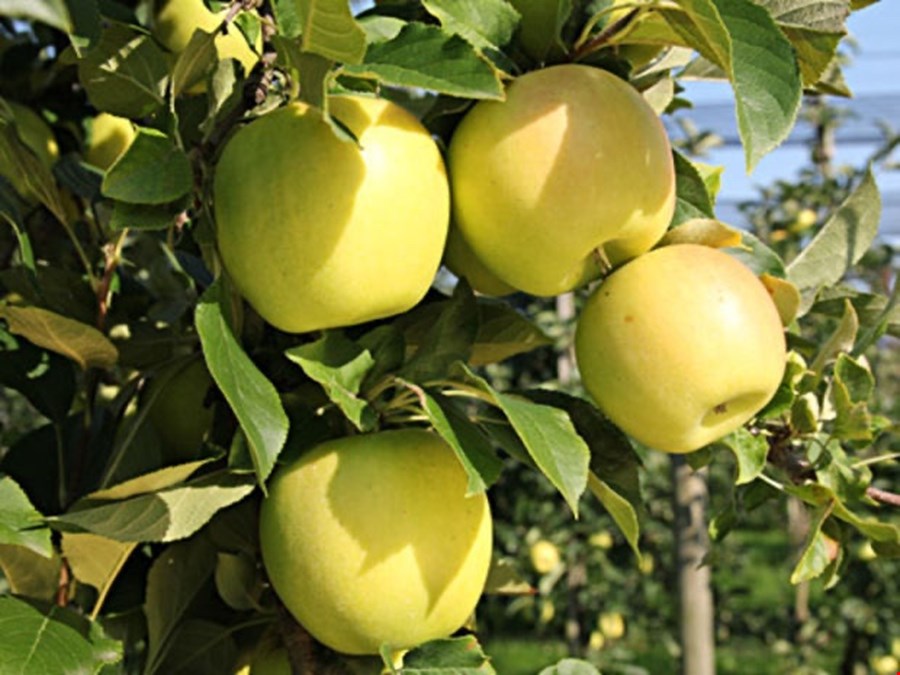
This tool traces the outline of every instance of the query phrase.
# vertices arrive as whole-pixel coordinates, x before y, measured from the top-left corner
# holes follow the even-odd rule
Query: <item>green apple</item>
[[[597,276],[600,271],[600,247],[614,264],[647,251],[661,238],[671,220],[675,203],[675,177],[670,146],[660,120],[635,89],[609,72],[588,66],[567,64],[527,73],[509,85],[505,102],[486,101],[476,104],[460,123],[451,140],[448,156],[455,222],[477,258],[500,280],[522,291],[545,297],[566,292]]]
[[[477,257],[460,233],[457,227],[451,224],[449,229],[443,262],[446,267],[458,277],[465,277],[473,290],[486,295],[498,297],[514,293],[516,289],[496,277]]]
[[[150,406],[146,417],[155,430],[162,444],[164,457],[170,461],[185,461],[197,458],[200,446],[213,421],[213,408],[206,404],[206,399],[213,382],[204,362],[198,359],[186,365],[180,362],[162,370],[151,382],[144,396]]]
[[[211,33],[219,29],[227,13],[227,9],[214,14],[207,8],[202,0],[157,0],[152,26],[153,35],[164,46],[172,52],[178,54],[185,49],[195,31],[199,29]],[[259,58],[236,26],[230,25],[227,33],[219,33],[214,40],[219,60],[230,58],[239,61],[247,73],[253,67]],[[192,88],[191,93],[202,93],[206,88],[202,84]],[[261,49],[261,41],[257,41],[256,48]]]
[[[425,295],[440,264],[449,222],[449,189],[441,153],[426,129],[408,111],[386,100],[357,96],[338,96],[330,99],[330,113],[352,131],[359,144],[339,138],[319,110],[297,102],[257,119],[236,133],[225,147],[215,173],[214,194],[219,249],[224,265],[242,294],[264,319],[284,331],[299,332],[355,324],[396,314],[411,308]]]
[[[451,448],[435,433],[421,429],[401,429],[342,438],[323,443],[297,461],[276,470],[260,512],[260,541],[264,565],[276,593],[290,612],[318,640],[336,651],[348,654],[375,654],[384,643],[397,651],[454,633],[472,614],[486,581],[492,550],[492,525],[488,500],[483,493],[466,497],[467,476]]]
[[[6,99],[6,104],[12,112],[18,137],[39,159],[48,168],[52,167],[59,155],[58,145],[51,129],[41,116],[29,107]],[[31,202],[37,202],[37,197],[31,190],[22,176],[21,170],[12,164],[5,153],[0,153],[0,175],[7,179],[21,196]]]
[[[586,303],[578,319],[575,343],[576,355],[584,386],[607,416],[624,431],[647,446],[672,453],[686,453],[713,442],[747,422],[769,401],[780,383],[786,363],[785,339],[779,313],[765,287],[749,268],[722,251],[693,243],[658,248],[622,266],[601,283]]]
[[[132,142],[136,134],[133,124],[128,119],[107,113],[100,113],[92,119],[87,144],[85,150],[85,158],[87,162],[105,171],[122,155]]]

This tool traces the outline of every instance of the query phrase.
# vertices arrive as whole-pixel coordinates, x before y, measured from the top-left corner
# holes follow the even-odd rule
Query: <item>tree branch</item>
[[[900,494],[889,492],[873,486],[869,486],[866,490],[866,495],[878,502],[896,507],[900,507]]]

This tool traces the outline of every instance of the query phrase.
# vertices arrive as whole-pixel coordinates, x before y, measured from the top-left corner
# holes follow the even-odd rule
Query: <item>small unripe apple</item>
[[[529,551],[530,558],[533,568],[540,574],[547,574],[558,566],[561,560],[559,549],[552,542],[545,540],[539,540],[532,545]]]
[[[145,394],[150,406],[146,417],[153,426],[162,444],[164,456],[168,461],[185,461],[197,458],[199,449],[212,424],[214,411],[205,401],[213,382],[204,362],[200,360],[195,360],[186,365],[179,363],[162,370],[151,382]]]
[[[508,86],[506,101],[484,101],[475,105],[462,120],[451,139],[448,152],[455,224],[479,261],[504,283],[534,295],[550,296],[571,290],[600,274],[600,246],[613,264],[644,253],[660,239],[670,222],[675,203],[674,169],[670,146],[660,120],[635,89],[609,72],[588,66],[567,64],[527,73]]]
[[[688,453],[716,440],[747,422],[769,401],[781,381],[786,361],[785,339],[779,314],[764,285],[749,268],[722,251],[699,245],[687,244],[661,247],[627,263],[599,285],[585,305],[578,320],[575,343],[577,361],[585,387],[601,409],[615,424],[646,446],[673,453]]]
[[[41,116],[27,106],[7,100],[6,104],[12,111],[17,133],[20,139],[38,158],[48,168],[52,167],[59,155],[58,145],[51,129]],[[24,198],[33,203],[38,201],[37,197],[27,185],[18,166],[13,166],[4,153],[0,153],[0,174],[9,181],[17,192]]]
[[[236,133],[227,144],[215,172],[214,191],[218,244],[224,265],[241,293],[266,321],[287,332],[301,332],[355,324],[408,311],[425,295],[441,262],[449,219],[449,189],[439,149],[425,128],[406,110],[386,100],[357,96],[336,96],[330,100],[330,113],[352,131],[359,144],[338,137],[319,110],[297,102],[257,119]]]
[[[153,18],[152,29],[153,34],[159,42],[173,53],[178,54],[186,48],[196,29],[211,33],[219,29],[227,13],[227,9],[214,14],[207,8],[202,0],[157,0],[156,11]],[[259,59],[236,25],[230,25],[227,33],[218,33],[215,38],[215,46],[219,60],[229,58],[234,59],[241,63],[247,73]],[[201,84],[191,90],[192,93],[201,93],[206,88]],[[255,47],[261,48],[261,41]]]
[[[426,641],[450,635],[462,625],[472,613],[484,587],[491,557],[492,529],[489,505],[484,493],[466,497],[467,477],[451,447],[436,434],[422,429],[403,429],[342,438],[324,443],[274,474],[260,511],[260,541],[264,565],[276,593],[295,618],[319,641],[338,652],[350,654],[376,654],[384,643],[395,650],[412,647]]]
[[[626,629],[624,617],[618,612],[605,612],[600,614],[597,623],[598,627],[605,637],[613,640],[621,638],[625,635]]]
[[[85,158],[87,162],[103,170],[107,170],[125,151],[130,145],[136,134],[133,124],[128,119],[107,113],[101,113],[92,119],[85,151]]]

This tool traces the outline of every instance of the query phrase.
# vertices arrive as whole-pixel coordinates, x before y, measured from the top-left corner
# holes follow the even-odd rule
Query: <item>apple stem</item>
[[[605,46],[613,36],[620,32],[633,22],[642,12],[642,7],[635,7],[624,16],[610,24],[592,38],[582,43],[573,50],[568,56],[569,62],[576,62]]]
[[[599,267],[601,276],[605,277],[612,271],[613,266],[604,250],[603,246],[599,246],[592,251],[595,264]]]

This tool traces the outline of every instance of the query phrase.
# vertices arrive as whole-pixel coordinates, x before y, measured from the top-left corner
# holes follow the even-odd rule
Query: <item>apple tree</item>
[[[0,660],[11,673],[495,672],[478,641],[477,598],[517,587],[500,564],[490,565],[490,495],[512,464],[553,490],[556,508],[572,519],[606,510],[639,563],[648,514],[641,489],[646,453],[683,453],[692,467],[729,466],[733,506],[716,521],[718,535],[738,523],[743,510],[788,495],[802,504],[811,521],[791,582],[840,583],[848,549],[866,541],[876,557],[897,557],[900,539],[887,467],[897,449],[896,424],[870,406],[878,389],[869,355],[900,335],[896,279],[864,290],[850,283],[878,234],[881,201],[872,171],[861,174],[790,249],[716,219],[719,171],[672,150],[659,118],[688,105],[682,81],[713,78],[732,91],[748,171],[783,142],[796,122],[803,94],[848,96],[836,55],[848,16],[872,2],[779,0],[485,0],[387,0],[358,6],[339,0],[11,0],[0,4],[0,203],[3,217],[0,382],[16,420],[0,448]],[[515,364],[554,341],[525,309],[531,296],[571,299],[583,385],[549,371],[524,379]],[[597,672],[587,660],[565,659],[545,673]],[[497,378],[497,364],[511,365],[513,378]]]

